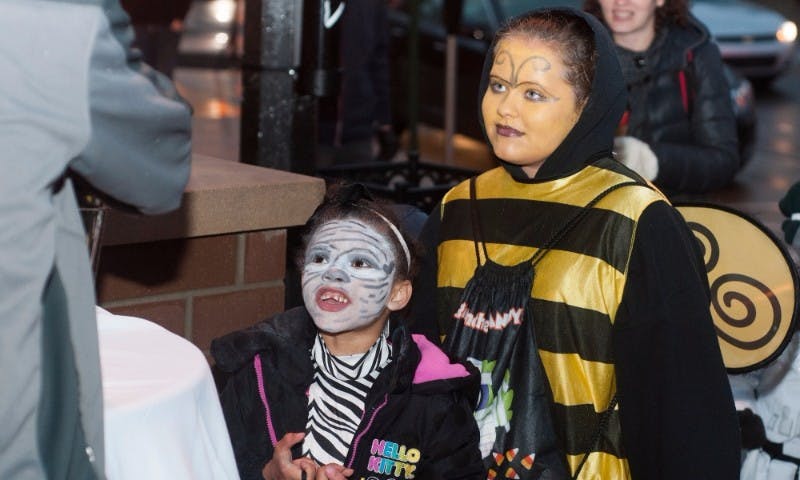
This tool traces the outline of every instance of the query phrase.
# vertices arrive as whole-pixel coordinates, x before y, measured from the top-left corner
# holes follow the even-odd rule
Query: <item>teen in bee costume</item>
[[[501,165],[451,189],[431,214],[422,236],[431,254],[417,284],[413,318],[429,320],[415,327],[433,337],[445,334],[447,351],[468,358],[483,371],[486,390],[476,413],[481,429],[481,449],[490,478],[675,479],[730,479],[738,477],[739,437],[737,420],[710,314],[707,280],[693,237],[682,219],[659,191],[612,157],[613,134],[627,102],[624,82],[610,36],[596,19],[573,9],[537,10],[511,20],[496,36],[483,70],[481,119],[487,136]]]

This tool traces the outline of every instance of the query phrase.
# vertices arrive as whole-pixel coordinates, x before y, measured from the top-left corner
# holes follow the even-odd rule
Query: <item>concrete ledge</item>
[[[168,214],[156,216],[143,216],[112,210],[107,216],[102,241],[102,245],[117,245],[149,242],[170,239],[186,238],[289,227],[304,224],[324,197],[325,185],[322,179],[194,154],[192,161],[192,170],[180,210]]]
[[[159,216],[142,216],[111,210],[106,219],[97,278],[98,301],[105,308],[115,313],[148,318],[193,342],[206,352],[212,339],[228,332],[249,326],[284,309],[287,248],[287,231],[292,227],[304,224],[324,197],[325,185],[321,179],[199,155],[194,155],[191,176],[184,195],[182,207],[176,212]]]

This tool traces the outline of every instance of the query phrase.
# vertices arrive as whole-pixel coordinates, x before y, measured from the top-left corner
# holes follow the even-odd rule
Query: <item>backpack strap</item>
[[[607,408],[601,415],[597,428],[594,433],[591,442],[591,450],[585,453],[571,479],[572,480],[577,480],[591,452],[598,450],[603,436],[607,430],[611,415],[615,409],[619,399],[618,394],[615,393],[610,402]]]

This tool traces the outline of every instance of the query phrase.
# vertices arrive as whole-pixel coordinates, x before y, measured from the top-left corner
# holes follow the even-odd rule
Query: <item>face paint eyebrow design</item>
[[[511,78],[510,85],[516,87],[519,83],[519,75],[526,64],[530,63],[534,71],[543,72],[551,70],[552,66],[549,60],[539,55],[534,55],[527,58],[521,63],[518,69],[516,69],[513,58],[508,50],[502,50],[496,54],[494,64],[497,65],[502,65],[505,63],[505,59],[508,59],[511,69]]]
[[[308,247],[305,257],[307,257],[312,254],[316,254],[321,253],[328,254],[335,249],[331,245],[316,243]]]
[[[379,233],[372,233],[376,230],[369,225],[355,220],[344,220],[340,221],[332,221],[325,224],[319,228],[312,238],[314,244],[324,243],[330,245],[332,249],[336,250],[333,244],[340,242],[363,242],[381,253],[387,263],[394,265],[394,247],[390,244],[392,243]],[[345,225],[334,225],[341,222]],[[389,246],[388,250],[384,247]]]
[[[358,222],[333,221],[323,225],[313,236],[308,248],[304,270],[309,280],[313,277],[317,277],[329,269],[337,265],[354,278],[366,278],[371,277],[378,280],[375,276],[379,271],[381,276],[390,277],[395,270],[396,260],[388,247],[386,239],[378,234],[368,235],[375,231],[372,226]],[[316,255],[326,255],[329,265],[325,266],[313,261]],[[376,288],[387,287],[388,282]],[[357,266],[356,262],[364,262]],[[364,270],[367,266],[371,267]]]
[[[515,65],[514,60],[510,52],[506,50],[501,50],[495,55],[494,65],[504,65],[508,60],[511,71],[511,76],[510,80],[495,74],[490,74],[490,78],[502,83],[508,84],[512,89],[527,83],[534,84],[538,84],[538,82],[528,81],[520,81],[519,77],[523,70],[526,64],[531,66],[535,72],[546,72],[552,69],[550,61],[544,57],[539,55],[534,55],[527,58],[520,64],[518,68]],[[560,97],[548,93],[537,101],[552,102],[560,101]]]
[[[332,221],[325,224],[318,229],[317,233],[324,238],[344,233],[352,233],[369,238],[377,243],[388,242],[384,237],[379,234],[373,234],[374,230],[371,226],[359,221],[349,219],[340,221],[345,225],[343,226],[335,226],[336,221]],[[344,239],[336,238],[339,240],[346,240]]]

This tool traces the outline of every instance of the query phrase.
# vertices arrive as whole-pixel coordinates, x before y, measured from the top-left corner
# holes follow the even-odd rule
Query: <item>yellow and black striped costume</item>
[[[573,475],[593,441],[599,420],[615,395],[618,400],[596,452],[590,454],[577,477],[582,480],[666,480],[683,479],[726,480],[738,478],[741,447],[738,421],[710,314],[708,280],[698,244],[682,217],[659,192],[611,158],[614,135],[628,98],[615,47],[604,26],[580,11],[567,12],[584,19],[594,32],[595,58],[593,84],[578,120],[561,143],[544,159],[500,159],[502,166],[476,177],[477,216],[470,209],[470,181],[453,187],[430,216],[419,237],[427,252],[413,287],[410,328],[434,338],[445,333],[460,355],[480,360],[485,347],[460,340],[486,326],[488,339],[519,331],[522,324],[534,326],[530,350],[511,348],[513,354],[537,349],[555,401],[553,420]],[[523,313],[533,320],[509,326],[501,312],[518,303],[503,305],[503,294],[521,285],[507,274],[549,244],[550,249],[534,266],[533,287]],[[536,459],[528,455],[531,449],[543,450],[532,438],[531,445],[494,442],[489,460],[501,468],[515,458],[514,446],[526,455],[525,474],[535,479]],[[499,439],[514,437],[517,431],[531,426],[525,414],[538,409],[530,402],[521,416],[498,408],[498,424],[509,426],[507,437],[497,428]],[[481,373],[514,372],[516,384],[509,378],[501,402],[506,402],[512,389],[541,377],[511,366],[499,369],[481,362]],[[639,184],[614,189],[586,211],[579,223],[554,245],[549,242],[565,224],[607,188],[634,180]],[[486,92],[494,59],[491,50],[485,61],[480,92]],[[492,312],[482,296],[471,306],[467,301],[488,290],[490,303],[501,305]],[[513,472],[489,467],[487,476],[514,478]],[[479,110],[480,126],[494,130],[500,125],[495,117],[487,126]],[[522,133],[541,138],[552,132],[536,128]],[[526,354],[520,363],[538,368],[535,357]],[[487,249],[475,248],[475,239],[482,240]],[[476,417],[486,410],[481,402],[476,407]],[[526,283],[520,289],[523,302],[528,287]],[[468,309],[461,309],[462,291]],[[473,233],[474,217],[481,229]],[[495,445],[512,450],[494,452]],[[502,359],[499,347],[492,358]]]
[[[626,274],[639,216],[653,202],[665,201],[661,193],[639,180],[639,184],[626,186],[605,196],[581,219],[581,223],[548,252],[537,265],[531,296],[539,353],[553,392],[556,429],[564,442],[570,468],[574,471],[589,447],[603,411],[607,408],[616,390],[611,340],[612,328],[627,280]],[[528,259],[587,204],[609,187],[636,180],[624,173],[617,162],[607,158],[564,178],[540,183],[518,183],[500,166],[477,177],[476,197],[483,237],[490,260],[503,265],[515,265]],[[442,200],[438,253],[439,320],[447,322],[458,309],[463,288],[472,276],[477,262],[470,216],[469,183],[464,182],[450,191]],[[626,458],[621,445],[619,418],[615,411],[610,417],[609,426],[600,445],[601,452],[590,455],[581,472],[581,478],[630,479]],[[441,325],[445,333],[451,325]]]

